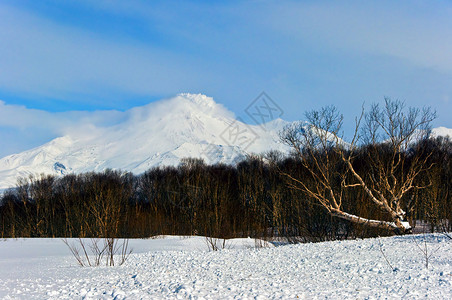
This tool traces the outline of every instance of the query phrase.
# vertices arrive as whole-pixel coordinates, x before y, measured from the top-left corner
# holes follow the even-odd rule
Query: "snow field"
[[[427,236],[427,247],[432,255],[429,262],[429,270],[425,269],[423,254],[416,245],[414,238],[423,246],[424,235],[292,245],[266,248],[253,248],[255,244],[253,239],[239,239],[228,242],[231,249],[208,251],[205,239],[201,237],[184,238],[176,237],[131,241],[135,251],[123,266],[90,268],[80,268],[59,239],[11,240],[0,242],[0,298],[5,299],[219,299],[322,299],[329,298],[348,299],[452,299],[452,242],[439,234]],[[386,262],[381,251],[385,253],[387,259],[396,270],[392,270]],[[46,248],[55,250],[45,257]],[[26,256],[27,250],[36,249],[36,254],[32,251]]]

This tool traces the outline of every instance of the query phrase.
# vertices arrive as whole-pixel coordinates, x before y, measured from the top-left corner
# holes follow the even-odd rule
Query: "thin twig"
[[[392,271],[395,272],[397,269],[392,266],[383,250],[381,240],[380,242],[380,237],[378,237],[378,239],[379,249],[383,256],[383,257],[388,265],[389,265]]]

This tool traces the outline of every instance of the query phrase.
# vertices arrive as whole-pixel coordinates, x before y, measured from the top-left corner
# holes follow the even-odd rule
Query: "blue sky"
[[[0,5],[0,101],[0,156],[35,147],[63,133],[60,128],[78,123],[81,117],[96,116],[106,110],[124,110],[183,92],[202,93],[213,97],[237,115],[249,121],[244,110],[263,90],[284,110],[283,119],[290,120],[302,119],[305,111],[334,103],[344,114],[346,133],[352,130],[354,117],[360,113],[362,103],[381,102],[385,96],[406,101],[407,105],[416,106],[431,105],[440,115],[433,125],[452,127],[452,1],[227,1],[107,1],[19,1],[1,0]]]

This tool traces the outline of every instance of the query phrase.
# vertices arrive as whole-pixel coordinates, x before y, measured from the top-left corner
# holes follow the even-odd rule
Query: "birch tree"
[[[312,202],[323,207],[332,215],[358,224],[390,230],[398,234],[410,233],[412,227],[406,220],[406,212],[410,204],[410,196],[413,191],[428,187],[428,184],[423,186],[416,185],[416,179],[426,174],[432,166],[428,164],[429,153],[423,151],[418,142],[429,137],[431,121],[436,117],[436,113],[429,108],[406,108],[403,102],[385,98],[384,106],[373,104],[368,112],[364,112],[355,120],[356,125],[353,137],[348,142],[343,139],[342,131],[343,117],[334,106],[327,107],[306,113],[307,123],[299,123],[286,127],[281,134],[282,141],[290,146],[308,173],[312,183],[305,182],[287,173],[282,173],[288,180],[289,186],[305,193]],[[383,220],[376,220],[354,214],[344,209],[343,202],[347,189],[363,189],[370,205],[375,205],[388,216]],[[354,160],[361,153],[366,153],[369,167],[362,169]]]

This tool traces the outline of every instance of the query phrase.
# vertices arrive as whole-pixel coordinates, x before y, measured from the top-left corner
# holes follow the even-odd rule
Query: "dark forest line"
[[[98,173],[71,174],[62,177],[48,176],[20,180],[16,188],[7,190],[0,198],[0,234],[2,238],[15,237],[117,237],[140,238],[166,234],[181,235],[204,235],[224,238],[241,237],[286,237],[290,242],[317,241],[393,234],[387,231],[349,222],[332,216],[302,191],[290,188],[286,174],[290,174],[308,185],[314,185],[313,178],[296,157],[284,157],[277,153],[270,153],[265,156],[251,156],[235,166],[223,165],[207,165],[198,159],[186,159],[177,167],[165,167],[153,168],[140,175],[110,170]],[[426,220],[434,230],[434,227],[452,230],[452,201],[451,197],[452,177],[452,141],[442,138],[424,140],[420,146],[412,148],[429,154],[428,160],[432,167],[424,174],[418,177],[419,184],[428,187],[412,191],[403,199],[409,221],[414,226],[414,220]],[[359,189],[350,189],[344,197],[344,208],[351,213],[371,219],[390,220],[384,212],[370,206],[366,193]],[[369,167],[367,148],[363,147],[357,152],[353,167],[364,172]],[[380,144],[378,149],[384,154],[386,145]],[[344,168],[339,163],[334,168]],[[404,153],[409,161],[410,153]]]

